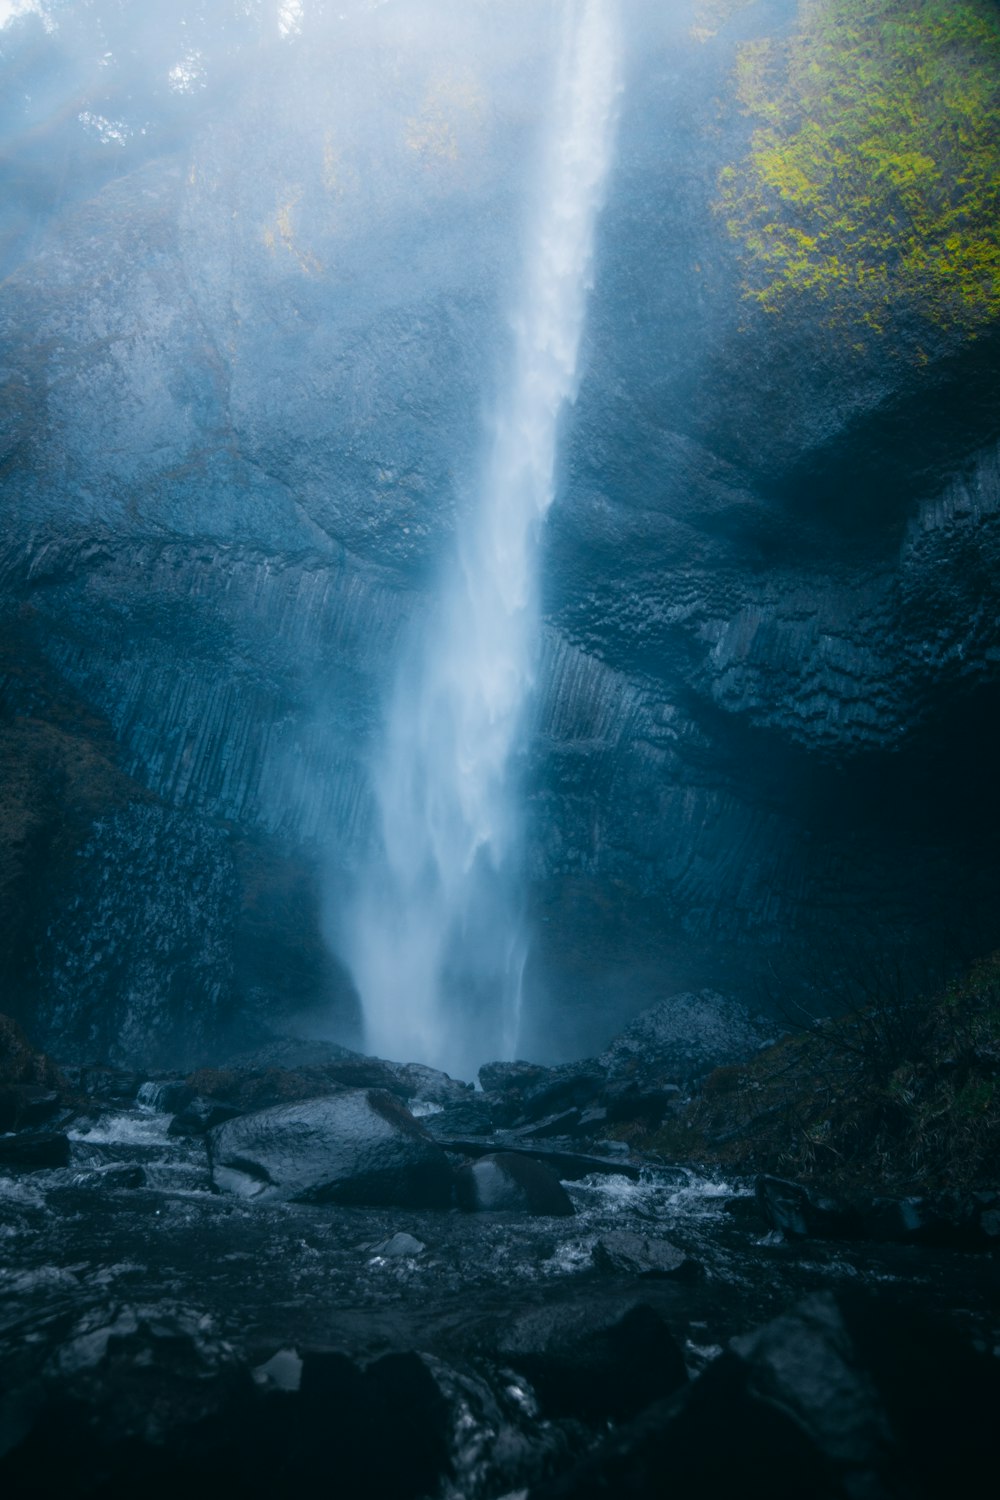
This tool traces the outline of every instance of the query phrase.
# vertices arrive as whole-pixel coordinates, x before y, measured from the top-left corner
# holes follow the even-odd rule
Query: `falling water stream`
[[[379,816],[379,844],[363,874],[348,922],[347,953],[363,1003],[367,1050],[379,1055],[426,1062],[470,1077],[482,1061],[516,1054],[527,937],[520,890],[524,819],[518,773],[534,679],[539,637],[537,555],[540,526],[554,498],[559,416],[577,392],[579,348],[593,259],[594,230],[612,153],[619,80],[618,38],[610,0],[572,0],[566,5],[552,105],[544,133],[537,211],[526,235],[520,294],[513,313],[511,370],[490,425],[482,473],[467,513],[459,521],[455,557],[443,576],[438,608],[403,654],[372,775]]]

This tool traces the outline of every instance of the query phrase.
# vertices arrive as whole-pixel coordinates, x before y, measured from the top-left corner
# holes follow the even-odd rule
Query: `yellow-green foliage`
[[[742,109],[757,121],[748,162],[720,173],[721,208],[730,232],[748,251],[747,291],[768,312],[777,313],[802,294],[821,300],[831,324],[885,332],[895,311],[915,312],[934,325],[971,335],[1000,313],[1000,10],[994,0],[802,0],[797,29],[788,39],[755,41],[740,48],[735,82]]]

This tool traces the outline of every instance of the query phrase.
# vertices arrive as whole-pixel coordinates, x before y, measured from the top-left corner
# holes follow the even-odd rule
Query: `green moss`
[[[782,313],[793,299],[808,297],[821,304],[831,325],[883,334],[899,312],[914,313],[932,325],[971,336],[1000,314],[1000,12],[992,0],[801,0],[797,30],[787,39],[754,41],[739,49],[735,83],[742,109],[757,121],[747,162],[719,174],[720,207],[729,232],[747,251],[747,292],[767,313]]]

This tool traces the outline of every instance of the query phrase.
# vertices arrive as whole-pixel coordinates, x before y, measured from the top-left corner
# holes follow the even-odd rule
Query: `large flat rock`
[[[245,1196],[302,1202],[417,1208],[446,1208],[452,1200],[451,1172],[444,1151],[426,1136],[403,1105],[382,1090],[351,1090],[338,1094],[279,1106],[231,1120],[211,1131],[209,1138],[214,1180],[221,1189]]]

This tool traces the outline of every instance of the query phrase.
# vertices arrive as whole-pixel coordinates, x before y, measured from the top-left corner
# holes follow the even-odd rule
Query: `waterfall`
[[[534,677],[540,624],[536,572],[539,528],[554,498],[559,415],[577,392],[579,347],[592,266],[594,229],[611,157],[619,82],[618,42],[609,0],[571,0],[566,7],[551,111],[545,128],[536,215],[526,237],[520,293],[513,317],[510,369],[490,427],[480,480],[467,513],[458,521],[456,554],[444,574],[437,607],[403,654],[373,775],[381,837],[347,917],[344,948],[362,999],[367,1050],[381,1055],[430,1063],[469,1076],[483,1061],[516,1054],[527,936],[519,886],[523,823],[518,771]]]

